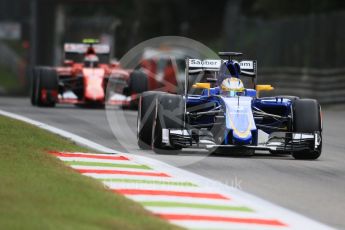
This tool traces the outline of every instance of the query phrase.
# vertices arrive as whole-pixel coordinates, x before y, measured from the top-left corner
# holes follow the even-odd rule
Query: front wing
[[[202,138],[208,135],[199,134],[199,130],[187,130],[167,129],[163,129],[162,136],[163,144],[170,146],[180,146],[185,148],[192,147],[208,149],[210,150],[222,148],[225,149],[247,149],[264,150],[286,152],[294,152],[316,150],[320,148],[322,137],[320,132],[308,133],[279,132],[275,132],[270,134],[268,138],[265,142],[254,145],[231,145],[217,144],[209,138]]]

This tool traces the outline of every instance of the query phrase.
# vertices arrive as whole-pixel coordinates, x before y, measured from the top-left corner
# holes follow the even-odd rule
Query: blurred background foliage
[[[261,17],[269,19],[273,19],[287,17],[292,16],[305,15],[319,13],[324,13],[334,11],[338,11],[345,8],[345,1],[341,0],[278,0],[245,0],[240,4],[244,14],[251,17]]]
[[[113,55],[119,59],[136,44],[153,37],[169,35],[185,36],[199,41],[216,51],[227,50],[244,52],[248,57],[258,59],[261,67],[286,67],[326,69],[345,67],[345,26],[345,1],[341,0],[226,0],[209,1],[189,0],[39,0],[0,0],[0,66],[7,66],[7,71],[16,68],[14,62],[21,66],[46,65],[59,65],[63,59],[62,48],[64,42],[79,42],[82,38],[89,37],[98,38],[113,45]],[[20,25],[20,36],[15,39],[7,39],[1,36],[2,23],[13,22]],[[10,49],[11,54],[1,55],[3,45]],[[13,71],[14,75],[18,75],[24,71]],[[11,63],[4,59],[12,59]]]

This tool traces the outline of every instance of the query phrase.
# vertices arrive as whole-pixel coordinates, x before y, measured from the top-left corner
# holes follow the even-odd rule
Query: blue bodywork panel
[[[194,112],[193,108],[200,108],[196,110],[199,112],[208,111],[220,105],[222,106],[224,113],[225,121],[224,140],[224,144],[249,145],[257,145],[257,139],[258,131],[257,124],[258,124],[283,128],[287,125],[275,120],[266,120],[254,117],[253,112],[254,107],[258,109],[269,113],[278,114],[282,116],[289,116],[291,113],[291,100],[287,99],[271,97],[273,98],[256,98],[256,90],[252,89],[246,89],[241,96],[237,96],[233,97],[220,95],[220,91],[219,86],[208,90],[203,90],[202,95],[189,95],[187,99],[187,110],[190,109]],[[191,122],[192,125],[209,124],[213,124],[215,119],[213,115],[204,115],[206,116],[201,116]],[[275,130],[268,128],[259,128],[269,134]]]
[[[220,98],[222,102],[225,109],[224,113],[225,117],[226,125],[226,131],[232,131],[232,142],[238,144],[251,144],[253,140],[252,132],[256,132],[256,128],[251,106],[252,106],[252,97],[243,96],[239,97],[222,97]],[[229,141],[226,137],[225,142]]]

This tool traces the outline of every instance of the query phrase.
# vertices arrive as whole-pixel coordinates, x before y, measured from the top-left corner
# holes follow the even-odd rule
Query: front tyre
[[[312,150],[292,152],[292,156],[296,159],[314,160],[318,158],[321,154],[322,148],[322,127],[321,112],[321,108],[319,104],[316,100],[312,99],[297,99],[294,104],[294,112],[293,131],[299,133],[317,133],[320,137],[320,144],[318,148]]]
[[[182,130],[184,127],[184,104],[183,97],[179,95],[163,94],[156,97],[155,104],[155,116],[153,124],[152,133],[152,148],[155,153],[162,154],[174,154],[177,150],[181,150],[183,148],[173,143],[170,143],[170,146],[166,146],[162,139],[163,132],[162,129],[178,129]]]
[[[138,108],[138,103],[139,101],[137,96],[148,90],[148,79],[147,75],[143,72],[142,71],[134,70],[130,75],[128,82],[128,86],[124,90],[124,95],[132,97],[129,103],[129,105],[125,105],[121,107],[124,109],[133,109],[133,110]]]
[[[137,120],[137,137],[138,145],[140,149],[151,149],[152,135],[152,129],[155,116],[155,103],[156,99],[159,95],[164,94],[164,92],[154,91],[149,91],[142,93],[142,94],[139,99],[138,115]]]

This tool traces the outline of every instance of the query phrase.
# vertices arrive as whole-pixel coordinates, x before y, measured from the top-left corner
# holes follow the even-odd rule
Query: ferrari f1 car
[[[220,56],[227,59],[209,60],[186,59],[186,63],[184,95],[174,95],[166,93],[149,91],[142,94],[139,103],[137,134],[139,147],[143,149],[151,148],[157,153],[167,153],[185,148],[202,148],[223,153],[252,155],[257,150],[266,150],[273,154],[290,154],[297,159],[316,159],[320,156],[322,147],[322,125],[321,108],[318,102],[312,99],[303,99],[293,96],[258,97],[261,91],[273,90],[272,85],[257,85],[257,62],[253,60],[245,60],[239,61],[232,59],[241,55],[241,53],[221,52]],[[245,89],[243,81],[247,82],[252,86]]]
[[[84,39],[83,43],[66,43],[64,46],[65,57],[64,66],[54,67],[34,67],[31,82],[31,101],[32,105],[53,107],[57,103],[83,104],[102,105],[106,103],[113,104],[120,104],[125,107],[134,107],[138,104],[135,96],[147,90],[148,84],[147,76],[142,71],[122,69],[117,61],[111,63],[109,59],[110,49],[109,45],[98,44],[98,41],[93,39]],[[114,82],[117,87],[108,89],[112,91],[112,95],[121,95],[121,97],[113,97],[106,98],[106,94],[107,86],[109,81]]]

